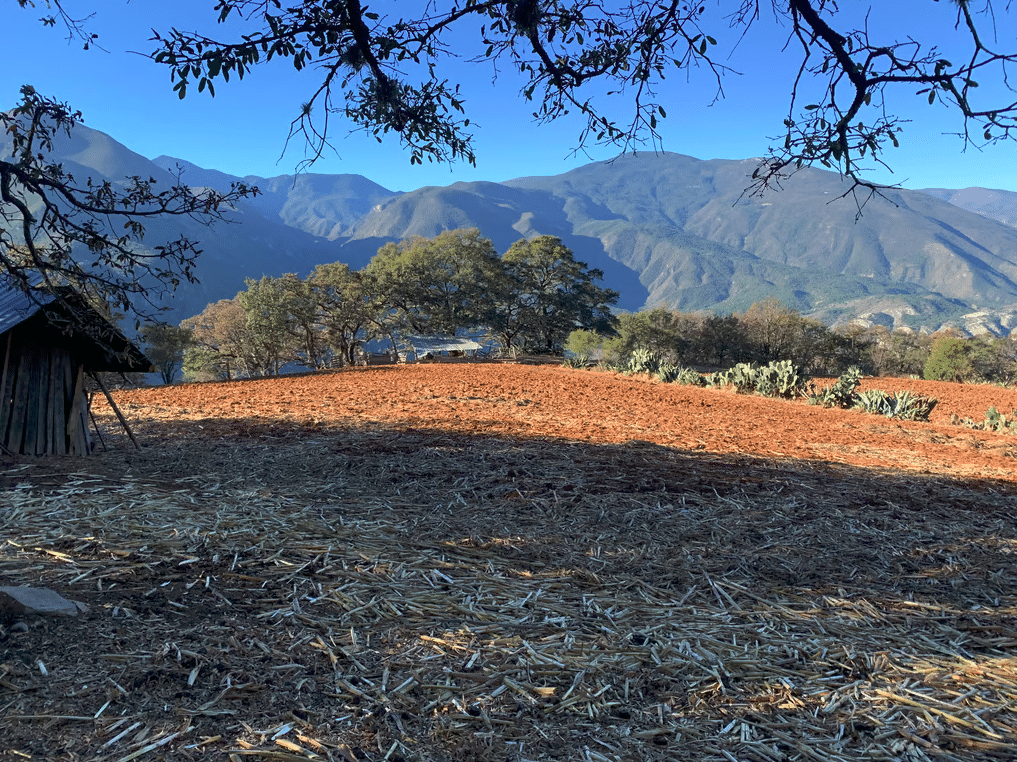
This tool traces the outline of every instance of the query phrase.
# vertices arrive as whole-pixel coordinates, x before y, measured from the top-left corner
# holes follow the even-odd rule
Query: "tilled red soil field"
[[[1016,479],[1017,437],[977,431],[949,424],[953,416],[981,421],[990,406],[1008,415],[1017,408],[1017,390],[988,386],[884,378],[868,380],[861,388],[904,389],[939,399],[929,423],[896,421],[852,411],[821,409],[802,402],[787,402],[725,391],[663,384],[645,377],[544,366],[485,364],[434,364],[354,369],[325,374],[223,383],[209,383],[119,392],[118,398],[142,434],[156,434],[165,427],[224,426],[240,436],[251,427],[292,426],[312,431],[338,426],[373,424],[514,437],[558,438],[591,443],[620,443],[637,440],[688,450],[816,460],[971,477]]]

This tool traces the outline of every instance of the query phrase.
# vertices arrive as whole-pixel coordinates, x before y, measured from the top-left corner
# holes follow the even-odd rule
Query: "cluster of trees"
[[[354,363],[362,344],[376,338],[388,338],[395,349],[397,336],[483,331],[507,350],[519,349],[547,353],[561,352],[569,333],[578,328],[601,332],[613,332],[616,320],[610,311],[619,294],[596,285],[604,274],[578,261],[558,237],[547,236],[518,240],[500,257],[492,243],[475,229],[446,231],[431,239],[417,237],[383,246],[365,268],[355,271],[340,263],[320,265],[305,279],[293,274],[246,281],[247,288],[233,298],[208,305],[202,313],[182,322],[181,327],[149,326],[143,335],[151,358],[170,382],[182,366],[185,377],[195,379],[250,377],[278,374],[282,367],[292,362],[313,369]]]
[[[771,298],[757,303],[743,313],[719,315],[706,312],[684,313],[661,308],[620,316],[617,334],[611,337],[580,329],[570,335],[566,348],[576,356],[621,364],[638,349],[650,350],[662,360],[673,364],[709,368],[726,368],[741,362],[767,363],[787,359],[810,374],[836,377],[852,366],[858,366],[868,375],[919,376],[932,380],[1008,383],[1017,381],[1017,339],[988,337],[963,338],[949,330],[930,335],[906,331],[891,331],[881,326],[864,327],[855,325],[833,329],[805,316]]]
[[[923,367],[924,378],[932,380],[942,380],[962,382],[986,382],[1012,384],[1017,382],[1017,337],[1005,338],[993,338],[985,336],[962,338],[947,332],[932,338],[929,354]]]
[[[342,263],[320,265],[305,279],[292,274],[246,281],[247,289],[232,299],[216,302],[180,325],[148,324],[141,334],[149,355],[169,384],[182,372],[187,379],[205,380],[272,375],[291,362],[314,370],[356,363],[360,347],[368,340],[408,335],[453,334],[466,330],[485,333],[504,350],[561,353],[622,365],[636,350],[648,350],[667,363],[704,368],[727,368],[739,363],[788,360],[812,375],[836,377],[853,365],[870,375],[923,377],[934,381],[1017,383],[1017,338],[965,337],[950,329],[934,334],[853,325],[832,329],[770,298],[756,303],[743,313],[680,312],[661,307],[616,317],[609,311],[618,294],[595,285],[602,273],[574,260],[571,251],[550,235],[516,242],[501,258],[476,229],[445,231],[434,239],[415,238],[384,246],[364,270],[354,271]]]
[[[1017,338],[965,337],[950,329],[934,334],[853,325],[832,329],[769,297],[741,313],[680,312],[661,307],[616,317],[610,312],[618,294],[595,285],[603,274],[575,260],[571,251],[551,235],[516,242],[502,257],[476,229],[447,231],[432,239],[416,238],[385,245],[365,268],[355,272],[342,263],[320,265],[305,279],[292,274],[246,281],[247,288],[232,299],[219,301],[177,326],[149,323],[141,333],[147,352],[168,384],[180,374],[194,381],[275,375],[288,363],[315,369],[355,364],[362,344],[377,338],[387,338],[395,348],[398,336],[483,332],[503,349],[555,354],[566,351],[576,356],[622,365],[636,350],[648,350],[667,363],[704,368],[727,368],[739,363],[788,360],[812,375],[837,377],[853,365],[870,375],[923,377],[930,380],[1017,383]]]

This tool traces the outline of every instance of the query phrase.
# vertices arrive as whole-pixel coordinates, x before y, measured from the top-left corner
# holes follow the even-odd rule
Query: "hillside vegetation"
[[[522,237],[555,236],[591,268],[604,272],[603,287],[619,292],[618,307],[631,311],[661,306],[684,311],[740,312],[769,296],[830,326],[857,318],[891,329],[906,326],[933,331],[946,325],[1004,336],[1017,322],[1017,229],[1010,223],[1013,193],[983,189],[911,191],[894,188],[859,209],[850,199],[839,199],[845,187],[835,173],[812,170],[798,172],[780,191],[754,197],[744,193],[757,161],[704,161],[673,153],[628,155],[606,163],[593,163],[561,175],[421,188],[408,192],[387,189],[361,176],[309,174],[238,178],[163,155],[151,162],[105,134],[79,125],[71,137],[57,137],[51,157],[77,178],[122,185],[124,176],[151,177],[163,188],[180,168],[183,183],[226,191],[235,180],[257,184],[262,194],[238,203],[226,216],[235,224],[208,228],[188,218],[152,220],[147,240],[170,240],[182,235],[201,242],[196,283],[183,283],[175,296],[163,302],[174,324],[243,289],[245,278],[277,277],[289,271],[305,278],[317,265],[339,261],[358,271],[384,246],[415,236],[433,237],[447,230],[475,227],[502,252]]]
[[[521,237],[556,236],[591,268],[604,271],[604,287],[620,292],[618,307],[632,311],[660,305],[682,310],[742,311],[768,296],[830,325],[856,316],[891,329],[906,326],[935,330],[948,323],[1003,334],[1017,313],[1017,228],[1004,224],[1010,197],[1004,192],[889,191],[866,204],[860,217],[835,172],[801,171],[779,191],[758,197],[743,194],[757,161],[703,161],[682,155],[646,153],[588,165],[558,176],[522,178],[501,183],[479,182],[404,191],[388,190],[358,175],[293,175],[242,178],[259,186],[263,194],[240,204],[230,218],[238,224],[207,230],[185,220],[156,223],[150,232],[153,241],[182,233],[200,239],[204,252],[198,267],[199,285],[184,284],[168,305],[173,323],[199,312],[206,304],[234,296],[247,278],[310,273],[317,264],[339,261],[356,270],[366,265],[382,246],[414,236],[434,237],[445,230],[476,227],[502,252]],[[79,177],[118,182],[127,174],[166,179],[180,165],[183,182],[225,190],[236,178],[163,155],[152,163],[103,134],[79,125],[72,140],[57,140],[52,156]]]

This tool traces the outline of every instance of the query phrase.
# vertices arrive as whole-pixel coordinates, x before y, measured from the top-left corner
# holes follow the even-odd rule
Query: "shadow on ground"
[[[918,750],[956,759],[1012,758],[1017,749],[1017,688],[1011,656],[1017,646],[1015,486],[1010,482],[966,481],[819,462],[721,456],[636,441],[615,445],[454,434],[438,429],[301,427],[263,419],[169,421],[142,428],[140,452],[112,428],[103,433],[108,448],[87,459],[21,459],[0,465],[9,520],[0,534],[0,571],[6,584],[48,585],[93,607],[87,620],[0,633],[0,734],[16,753],[50,759],[130,758],[155,740],[164,759],[267,757],[294,746],[334,760],[474,760],[577,759],[576,750],[594,743],[606,752],[586,759],[792,759],[805,752],[816,759],[914,758]]]

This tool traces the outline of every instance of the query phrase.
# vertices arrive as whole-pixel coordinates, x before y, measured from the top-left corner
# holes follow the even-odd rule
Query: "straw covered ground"
[[[981,419],[988,402],[1007,412],[1017,407],[1017,392],[940,384],[934,423],[907,423],[599,372],[494,364],[367,368],[285,379],[127,391],[115,394],[144,447],[136,452],[104,405],[95,405],[106,448],[85,459],[6,459],[0,462],[0,584],[44,586],[89,606],[88,614],[70,619],[0,623],[0,758],[16,760],[441,760],[520,762],[524,760],[778,762],[796,760],[1008,760],[1017,758],[1017,489],[1013,469],[1017,438],[949,426],[949,415]],[[913,382],[879,380],[890,391]]]

